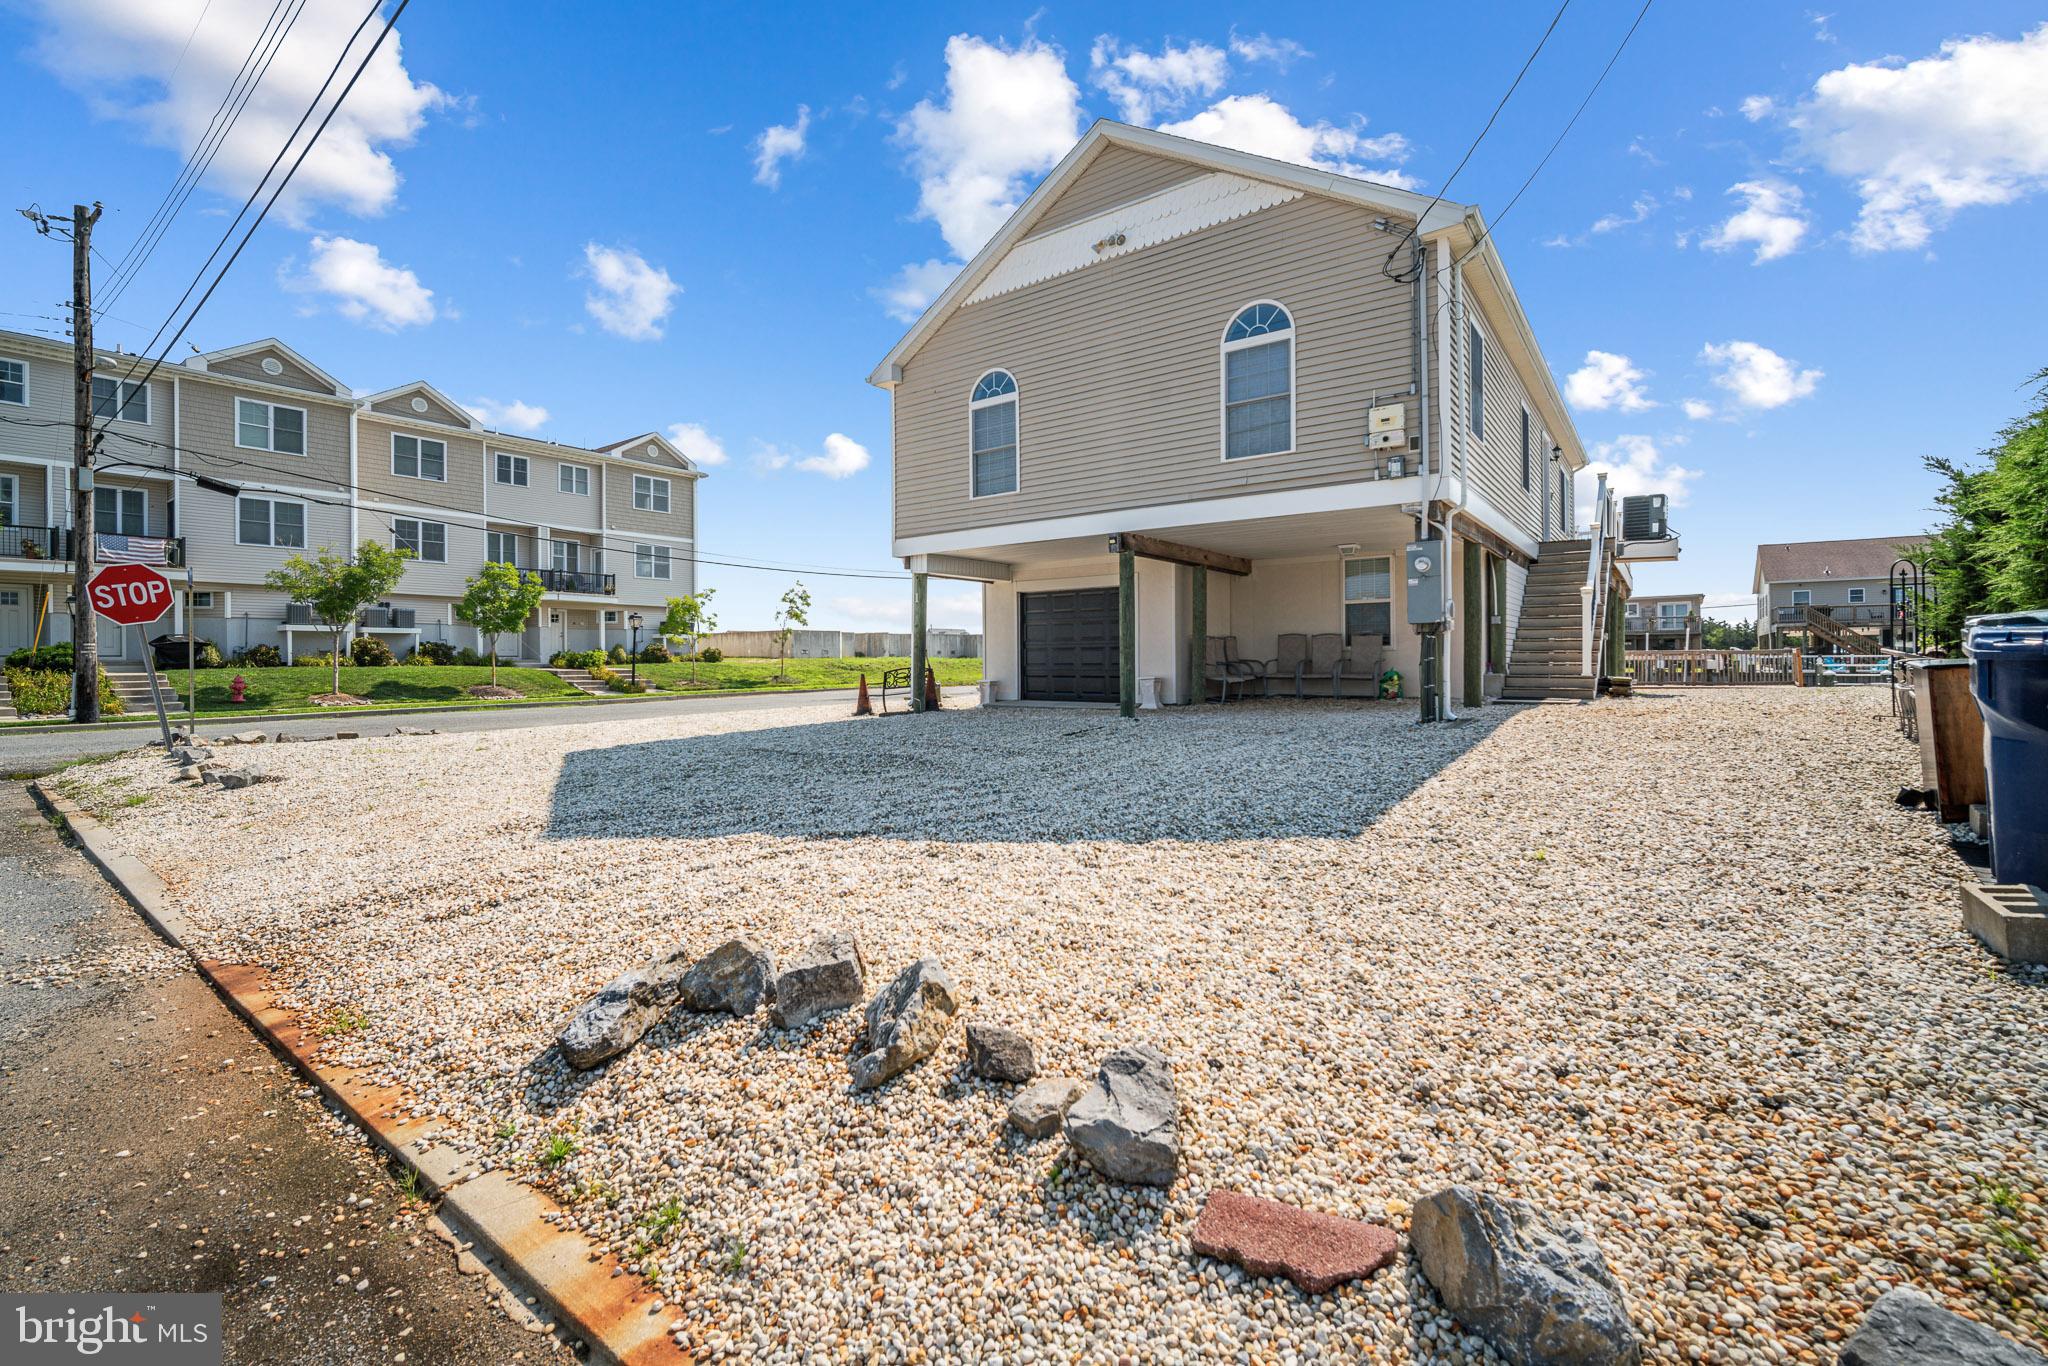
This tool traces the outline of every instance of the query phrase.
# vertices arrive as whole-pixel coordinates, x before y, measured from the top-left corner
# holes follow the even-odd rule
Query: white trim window
[[[633,508],[667,514],[671,508],[671,481],[665,478],[639,474],[634,474],[633,479]]]
[[[1275,301],[1257,301],[1236,313],[1221,340],[1222,459],[1228,460],[1292,452],[1295,444],[1293,395],[1295,384],[1294,322],[1287,310]]]
[[[1658,604],[1657,611],[1661,623],[1682,624],[1689,610],[1688,604],[1683,603],[1665,602]]]
[[[1527,491],[1532,489],[1533,456],[1531,415],[1527,407],[1523,406],[1520,411],[1521,457],[1521,486]]]
[[[0,357],[0,403],[23,406],[29,403],[29,367],[25,360]]]
[[[413,518],[393,518],[392,523],[392,539],[394,548],[412,551],[416,558],[423,562],[446,563],[447,528],[445,524]]]
[[[558,467],[558,488],[560,492],[587,497],[590,492],[590,470],[588,466],[564,463]]]
[[[306,546],[306,509],[304,504],[286,500],[244,495],[237,499],[237,544],[302,549]]]
[[[1864,605],[1866,601],[1866,590],[1862,587],[1852,587],[1847,590],[1847,602],[1852,605]]]
[[[147,536],[146,493],[141,489],[101,486],[94,489],[94,518],[96,535]]]
[[[495,455],[495,481],[502,485],[526,488],[529,484],[529,461],[527,456],[498,451]]]
[[[148,423],[150,410],[148,385],[140,383],[95,375],[91,381],[92,416],[134,423]]]
[[[518,566],[518,545],[519,539],[516,533],[486,530],[486,562]]]
[[[16,475],[0,473],[0,527],[19,526],[19,483]]]
[[[1485,348],[1483,334],[1477,322],[1468,322],[1468,391],[1469,403],[1468,424],[1474,438],[1484,439],[1485,368]]]
[[[200,590],[190,593],[190,605],[195,611],[202,610],[212,610],[215,605],[215,597],[212,590]]]
[[[1803,607],[1811,605],[1812,598],[1811,589],[1791,589],[1791,604],[1795,607]]]
[[[393,475],[437,482],[446,482],[446,445],[439,440],[402,433],[392,433],[391,471]]]
[[[1392,626],[1391,612],[1392,586],[1391,556],[1346,558],[1343,562],[1343,602],[1345,642],[1347,646],[1361,641],[1382,646],[1391,644]]]
[[[644,579],[669,580],[672,576],[672,555],[669,547],[641,543],[635,545],[635,577]]]
[[[297,455],[306,454],[307,413],[304,409],[238,397],[235,401],[237,447]]]
[[[1000,369],[988,371],[977,382],[970,394],[970,498],[978,498],[1013,493],[1019,488],[1019,399],[1017,383],[1009,372]]]
[[[581,544],[577,542],[557,539],[550,542],[551,569],[559,573],[573,574],[579,572]]]

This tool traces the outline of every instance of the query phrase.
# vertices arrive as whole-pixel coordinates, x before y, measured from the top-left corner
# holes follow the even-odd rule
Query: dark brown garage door
[[[1028,700],[1111,702],[1119,700],[1119,656],[1118,591],[1112,588],[1021,594],[1023,697]]]

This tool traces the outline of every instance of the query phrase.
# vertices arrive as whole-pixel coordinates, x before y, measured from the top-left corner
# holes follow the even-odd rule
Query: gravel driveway
[[[174,789],[146,755],[72,771],[65,785],[168,878],[215,954],[270,962],[303,1009],[349,1022],[331,1046],[344,1061],[381,1065],[485,1150],[564,1195],[583,1224],[662,1279],[696,1346],[753,1359],[1068,1360],[1490,1359],[1406,1266],[1318,1299],[1190,1257],[1189,1228],[1206,1190],[1224,1186],[1403,1226],[1409,1203],[1453,1180],[1488,1184],[1584,1225],[1604,1246],[1656,1361],[1824,1361],[1882,1289],[1906,1282],[2037,1347],[2048,1340],[2043,1122],[2048,1116],[2048,977],[2003,970],[1959,929],[1954,886],[1967,873],[1939,824],[1890,800],[1918,771],[1875,691],[1754,689],[1487,712],[1460,725],[1419,730],[1407,706],[1273,703],[1143,715],[994,710],[849,722],[838,705],[255,750],[285,782],[237,791]],[[961,984],[968,1016],[1017,1025],[1037,1041],[1042,1071],[1085,1075],[1115,1045],[1154,1042],[1177,1066],[1185,1174],[1168,1192],[1115,1189],[1074,1168],[1057,1139],[1024,1145],[1002,1127],[1007,1089],[966,1080],[957,1047],[874,1093],[849,1092],[850,1014],[803,1035],[679,1013],[602,1071],[572,1078],[549,1045],[563,1018],[603,981],[679,939],[700,951],[742,931],[786,955],[822,926],[855,928],[878,975],[934,953]]]

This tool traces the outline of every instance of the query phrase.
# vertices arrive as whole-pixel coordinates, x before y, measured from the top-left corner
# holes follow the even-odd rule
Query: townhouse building
[[[0,331],[0,651],[68,639],[73,550],[80,534],[99,536],[100,554],[164,561],[181,590],[171,618],[145,631],[101,625],[101,652],[110,662],[138,661],[147,636],[188,628],[230,654],[261,643],[292,655],[324,646],[325,632],[306,608],[264,584],[291,554],[377,542],[414,552],[397,592],[358,619],[357,632],[381,636],[401,658],[425,640],[484,648],[476,632],[455,619],[454,604],[484,564],[498,561],[540,574],[548,593],[522,634],[499,639],[500,656],[541,661],[556,650],[598,648],[625,641],[632,612],[658,622],[668,597],[695,592],[695,488],[704,473],[658,431],[595,446],[574,446],[493,430],[424,380],[361,394],[274,337],[201,354],[150,373],[143,359],[114,351],[96,357],[93,396],[106,433],[96,461],[92,528],[74,526],[71,352],[66,344],[30,334]]]

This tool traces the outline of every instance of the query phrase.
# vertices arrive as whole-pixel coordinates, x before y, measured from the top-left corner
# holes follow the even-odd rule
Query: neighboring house
[[[452,604],[487,560],[540,572],[549,592],[525,632],[498,642],[505,655],[538,660],[561,648],[594,648],[627,639],[631,611],[658,622],[667,597],[694,591],[695,482],[704,476],[667,438],[651,433],[585,449],[490,430],[425,381],[360,395],[281,342],[270,338],[163,365],[143,384],[144,361],[102,351],[95,386],[112,419],[96,462],[95,527],[101,540],[101,558],[123,549],[149,559],[161,539],[179,588],[194,587],[191,628],[229,652],[268,643],[286,652],[325,649],[326,631],[263,582],[291,554],[377,541],[416,552],[388,606],[364,615],[358,629],[384,639],[401,657],[423,639],[482,648],[477,632],[455,620]],[[0,649],[68,639],[73,525],[70,347],[35,336],[0,331]],[[172,617],[143,632],[99,623],[101,653],[111,661],[139,661],[143,638],[186,626],[182,590]],[[233,496],[194,483],[199,475],[237,487]]]
[[[1702,647],[1703,594],[1630,597],[1625,606],[1624,629],[1627,647],[1636,650],[1694,650]]]
[[[1916,535],[1760,545],[1757,550],[1753,588],[1758,597],[1758,645],[1783,647],[1790,639],[1811,647],[1853,651],[1894,647],[1899,639],[1903,605],[1895,602],[1891,574],[1904,551],[1926,543],[1925,535]]]
[[[1124,639],[1165,702],[1191,699],[1196,611],[1248,659],[1274,659],[1282,634],[1340,633],[1362,669],[1396,669],[1414,697],[1421,646],[1409,624],[1403,549],[1416,538],[1426,492],[1436,535],[1450,522],[1446,587],[1456,606],[1446,645],[1446,684],[1453,704],[1474,705],[1519,663],[1531,689],[1583,690],[1580,581],[1619,565],[1567,567],[1581,536],[1573,482],[1587,458],[1495,248],[1470,207],[1121,124],[1097,122],[869,376],[893,396],[893,550],[913,572],[920,601],[931,575],[983,584],[986,674],[999,699],[1119,700]],[[1110,538],[1132,536],[1132,615],[1118,607],[1124,560]],[[1555,580],[1523,607],[1533,567],[1554,549]],[[1599,621],[1619,620],[1618,597],[1602,593]],[[1515,653],[1533,618],[1542,646]]]

